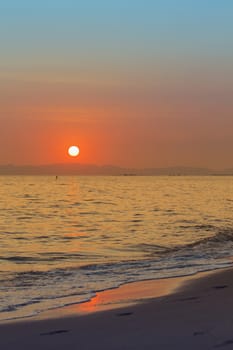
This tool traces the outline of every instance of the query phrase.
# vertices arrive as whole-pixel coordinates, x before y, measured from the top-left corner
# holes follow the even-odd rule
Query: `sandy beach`
[[[0,348],[4,350],[23,349],[99,349],[103,350],[122,349],[207,349],[222,348],[233,349],[233,268],[185,277],[135,283],[123,286],[117,289],[100,293],[90,302],[54,311],[37,319],[28,319],[24,321],[4,323],[0,325]]]

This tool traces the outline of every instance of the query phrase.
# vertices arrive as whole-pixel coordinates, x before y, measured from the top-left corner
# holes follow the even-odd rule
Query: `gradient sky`
[[[229,0],[29,0],[0,0],[0,164],[41,164],[74,162],[118,165],[128,167],[163,167],[179,165],[218,168],[232,167],[233,133],[233,1]],[[75,160],[68,157],[65,151],[70,144],[80,145],[80,156]]]

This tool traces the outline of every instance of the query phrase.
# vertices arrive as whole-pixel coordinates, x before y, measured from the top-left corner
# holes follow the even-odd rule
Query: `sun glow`
[[[73,145],[74,146],[70,146],[68,150],[68,154],[72,157],[77,157],[79,155],[80,151],[78,147]]]

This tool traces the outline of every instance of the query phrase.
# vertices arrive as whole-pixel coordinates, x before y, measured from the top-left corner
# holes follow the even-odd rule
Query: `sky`
[[[0,164],[31,165],[80,162],[101,165],[109,164],[136,168],[182,166],[205,167],[220,169],[233,167],[232,151],[233,147],[233,2],[229,0],[60,0],[0,0]],[[76,158],[68,157],[67,148],[74,144],[80,147],[80,155]]]

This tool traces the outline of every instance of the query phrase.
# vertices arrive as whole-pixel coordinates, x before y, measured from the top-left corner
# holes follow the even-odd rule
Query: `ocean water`
[[[19,318],[37,314],[43,311],[67,305],[86,301],[93,297],[97,291],[114,288],[128,282],[192,274],[199,271],[215,269],[232,265],[233,237],[233,177],[138,177],[134,176],[104,177],[64,177],[22,176],[0,176],[0,320]]]

